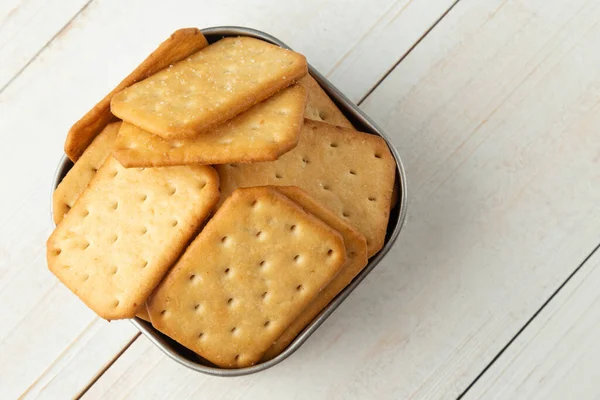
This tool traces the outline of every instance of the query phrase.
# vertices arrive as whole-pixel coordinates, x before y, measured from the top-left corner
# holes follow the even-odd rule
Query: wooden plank
[[[0,91],[16,75],[54,38],[63,34],[66,30],[75,28],[77,30],[76,26],[68,24],[70,20],[88,4],[90,0],[74,0],[54,1],[30,0],[3,0],[0,6],[0,60],[2,60],[2,68],[0,68]]]
[[[600,133],[600,55],[595,50],[600,39],[600,4],[583,1],[489,1],[461,0],[362,105],[389,132],[404,158],[409,178],[409,217],[398,243],[381,264],[300,350],[280,365],[256,375],[228,380],[225,387],[221,379],[196,375],[179,379],[184,370],[163,356],[149,370],[136,361],[136,355],[127,350],[88,393],[91,399],[105,393],[143,398],[178,393],[178,399],[201,394],[209,398],[279,398],[283,397],[380,398],[452,398],[461,393],[597,244],[600,225]]]
[[[439,0],[421,1],[403,0],[395,2],[377,24],[362,37],[354,47],[337,62],[329,73],[331,81],[336,85],[344,88],[344,94],[355,102],[359,102],[365,94],[381,80],[395,64],[399,60],[407,54],[410,50],[445,14],[458,0]]]
[[[531,399],[591,399],[600,397],[600,369],[597,364],[600,357],[600,295],[598,289],[600,285],[600,251],[596,251],[595,255],[583,265],[577,273],[558,293],[472,388],[466,394],[465,399],[485,398],[490,399],[524,398]]]
[[[110,323],[100,319],[94,319],[68,348],[63,351],[37,380],[31,384],[23,394],[23,398],[63,398],[66,391],[75,394],[77,389],[84,391],[85,387],[81,386],[89,380],[101,375],[121,353],[139,334],[128,321],[121,321]],[[114,354],[113,359],[106,359],[106,354]]]
[[[19,204],[0,227],[0,302],[5,305],[0,311],[0,360],[0,392],[3,398],[15,398],[23,393],[32,398],[42,394],[70,397],[87,386],[88,382],[137,334],[137,330],[127,321],[109,323],[99,320],[48,272],[45,259],[45,241],[50,231],[49,202],[49,183],[39,181],[39,187]]]
[[[205,381],[208,377],[193,371],[165,358],[164,354],[151,342],[142,335],[126,351],[127,357],[119,357],[116,361],[89,390],[84,393],[83,399],[134,398],[142,398],[153,391],[157,398],[169,397],[174,398],[188,398],[193,395],[198,383]],[[169,384],[169,393],[160,388],[165,382],[165,376],[174,383]],[[139,385],[151,385],[147,388],[139,388]],[[210,394],[206,392],[206,398],[210,398]],[[223,393],[228,391],[224,388]],[[158,374],[167,374],[162,376]],[[161,367],[157,368],[160,363]]]
[[[118,2],[96,0],[70,24],[77,29],[65,30],[0,93],[0,130],[4,138],[0,151],[0,167],[3,171],[3,187],[10,188],[9,196],[0,196],[0,299],[6,306],[0,310],[0,359],[0,393],[13,397],[22,393],[72,397],[83,389],[137,333],[126,323],[99,325],[97,319],[46,270],[44,243],[52,228],[49,215],[50,187],[54,170],[62,152],[63,141],[69,126],[100,98],[173,30],[184,26],[247,25],[268,31],[308,55],[311,62],[324,71],[335,71],[334,65],[376,24],[393,4],[393,0],[384,0],[348,7],[339,3],[314,0],[285,5],[273,0],[257,0],[242,7],[225,2],[214,2],[209,5],[187,0],[170,7],[149,7],[146,1],[127,2],[127,10],[135,10],[135,18]]]

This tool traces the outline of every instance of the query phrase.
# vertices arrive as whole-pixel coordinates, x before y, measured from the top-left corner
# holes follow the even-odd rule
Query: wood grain
[[[0,392],[3,397],[74,397],[84,390],[86,398],[211,397],[439,398],[460,395],[598,243],[600,191],[600,56],[596,50],[600,37],[600,5],[592,1],[492,0],[461,0],[444,16],[453,1],[381,0],[353,5],[313,0],[283,5],[273,1],[257,0],[243,4],[228,0],[201,6],[190,0],[179,1],[167,8],[138,0],[126,3],[96,0],[61,31],[84,3],[7,0],[0,5],[0,56],[3,61],[0,77],[0,113],[2,183],[9,195],[0,196],[0,343]],[[224,380],[197,374],[176,364],[141,336],[121,355],[138,333],[126,322],[108,324],[97,319],[46,271],[42,245],[50,232],[49,186],[67,128],[171,31],[182,26],[208,26],[223,24],[250,25],[274,34],[308,56],[310,61],[355,100],[362,98],[401,57],[405,57],[362,105],[391,135],[406,164],[409,181],[409,214],[405,230],[387,258],[302,348],[282,364],[255,376]],[[588,261],[470,390],[467,397],[532,397],[597,396],[595,361],[598,357],[598,255]],[[434,29],[406,54],[432,25]],[[131,19],[128,9],[136,9],[137,18]]]
[[[51,41],[59,42],[61,36],[74,27],[70,22],[74,16],[80,12],[91,0],[70,0],[49,2],[40,0],[3,0],[0,6],[0,59],[2,63],[0,70],[0,91],[32,61]]]
[[[573,278],[560,291],[507,350],[463,398],[470,399],[484,398],[491,399],[521,398],[534,399],[595,399],[600,397],[600,370],[597,365],[600,358],[600,295],[598,291],[600,284],[600,252],[597,250],[594,256],[585,263]]]
[[[153,393],[177,393],[179,398],[191,398],[199,394],[212,398],[250,397],[405,398],[451,398],[461,393],[597,244],[600,225],[600,136],[596,127],[600,124],[600,55],[594,51],[600,38],[600,7],[593,2],[527,1],[460,1],[362,105],[389,132],[405,160],[409,181],[409,215],[405,230],[386,259],[299,351],[280,365],[257,375],[228,380],[225,391],[220,378],[186,378],[182,369],[162,356],[149,368],[128,350],[88,393],[92,399],[104,393],[142,398]],[[144,348],[145,339],[139,338],[134,345]],[[162,376],[177,377],[172,384]]]
[[[344,94],[355,102],[359,102],[365,94],[381,80],[412,48],[453,6],[458,0],[433,0],[425,1],[401,0],[394,3],[371,29],[363,35],[353,48],[340,59],[328,74],[335,85],[345,88]]]
[[[43,253],[44,243],[52,228],[49,213],[51,182],[68,128],[172,31],[183,26],[245,25],[264,30],[277,36],[309,57],[310,61],[321,70],[333,72],[345,64],[337,62],[351,52],[357,42],[377,25],[394,3],[390,0],[382,0],[347,7],[340,3],[313,0],[285,5],[271,0],[257,0],[243,4],[233,1],[213,2],[208,5],[189,0],[174,2],[167,8],[160,2],[134,1],[126,3],[98,0],[92,2],[70,25],[35,57],[2,69],[9,83],[0,94],[0,129],[4,143],[0,148],[0,164],[3,187],[10,188],[7,196],[0,196],[0,298],[7,306],[0,309],[0,356],[0,394],[10,398],[26,393],[28,397],[41,396],[73,397],[84,389],[137,333],[126,323],[111,330],[115,323],[97,329],[99,321],[47,272]],[[30,34],[42,38],[42,32],[56,32],[57,21],[44,12],[34,18]],[[47,3],[40,0],[18,2],[19,7],[26,5],[28,10],[43,10]],[[74,12],[65,13],[62,3],[55,9],[62,14],[62,21],[69,21]],[[25,49],[29,43],[16,41],[14,45]],[[425,14],[422,26],[431,26]],[[136,10],[136,19],[127,10]]]
[[[103,373],[130,343],[138,337],[135,328],[127,321],[119,321],[112,323],[95,318],[80,334],[53,362],[36,381],[32,383],[22,395],[26,398],[62,398],[67,393],[75,394],[78,387],[83,391],[88,380],[98,377]],[[112,359],[105,360],[105,354],[114,354]]]

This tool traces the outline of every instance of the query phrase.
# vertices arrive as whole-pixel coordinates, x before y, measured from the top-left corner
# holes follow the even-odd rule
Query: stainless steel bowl
[[[396,162],[396,188],[398,192],[398,199],[391,212],[384,246],[378,253],[369,259],[369,263],[356,277],[296,338],[283,352],[273,359],[251,367],[236,369],[225,369],[215,366],[156,330],[148,323],[138,318],[131,321],[142,333],[168,356],[179,363],[196,371],[211,375],[227,377],[241,376],[265,370],[281,362],[297,350],[319,327],[366,277],[383,258],[392,247],[402,227],[406,213],[406,178],[404,168],[400,156],[388,137],[371,119],[336,88],[321,74],[309,65],[309,72],[316,80],[358,130],[380,136],[385,140]],[[237,36],[247,36],[257,38],[290,49],[282,41],[261,31],[242,27],[225,26],[203,29],[202,32],[210,43],[214,42],[224,37]],[[52,189],[56,188],[73,164],[67,157],[63,156],[60,162],[55,175]]]

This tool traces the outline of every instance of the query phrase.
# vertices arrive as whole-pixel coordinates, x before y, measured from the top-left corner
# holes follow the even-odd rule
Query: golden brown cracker
[[[147,322],[151,322],[147,309],[145,302],[138,310],[135,316]]]
[[[318,121],[326,122],[335,125],[349,128],[353,128],[352,125],[314,78],[309,74],[308,74],[298,82],[308,89],[308,100],[305,112],[305,118]]]
[[[290,186],[281,186],[276,189],[295,202],[308,212],[320,219],[342,235],[346,251],[346,262],[338,274],[316,297],[297,318],[288,327],[278,339],[271,345],[261,359],[265,361],[273,358],[282,352],[311,321],[345,288],[368,263],[366,240],[364,236],[330,210],[324,207],[298,187]]]
[[[366,237],[369,257],[381,249],[384,243],[389,215],[391,198],[395,174],[395,162],[385,141],[381,137],[306,119],[297,147],[282,156],[277,161],[251,164],[230,164],[217,166],[221,181],[221,191],[223,199],[239,187],[270,185],[292,185],[300,187],[319,202],[347,221]]]
[[[191,164],[195,163],[204,164],[242,163],[275,160],[281,155],[295,147],[303,122],[303,115],[306,102],[306,88],[297,84],[283,90],[232,119],[204,134],[199,134],[192,138],[182,139],[164,139],[125,122],[120,130],[115,147],[114,155],[125,167],[142,167]]]
[[[53,194],[53,217],[55,224],[59,223],[74,204],[79,196],[85,189],[94,176],[97,171],[111,153],[121,124],[120,120],[119,122],[108,124],[89,146],[78,161],[73,166],[66,175],[55,190]]]
[[[144,130],[167,139],[191,137],[208,130],[230,119],[295,82],[306,74],[307,66],[305,56],[251,37],[238,37],[219,40],[184,60],[150,77],[127,88],[114,96],[111,102],[111,112],[120,118]]]
[[[202,222],[208,216],[218,199],[218,177],[213,168],[205,166],[191,166],[156,168],[124,169],[114,157],[109,157],[65,217],[57,227],[47,242],[47,256],[49,269],[92,310],[105,319],[132,318],[163,276],[174,263]]]
[[[115,88],[70,128],[64,148],[66,154],[73,161],[77,161],[94,138],[110,122],[116,119],[110,111],[110,102],[114,94],[137,82],[150,76],[174,63],[178,62],[208,45],[206,39],[197,28],[184,28],[176,31],[154,51],[131,73]]]
[[[148,301],[148,308],[154,327],[218,366],[226,368],[236,368],[248,366],[258,362],[265,351],[335,275],[345,262],[345,249],[341,235],[320,220],[307,212],[276,190],[262,187],[236,190],[227,200],[188,248]]]

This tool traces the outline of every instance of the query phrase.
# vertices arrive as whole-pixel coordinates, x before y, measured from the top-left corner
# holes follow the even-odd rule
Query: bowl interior
[[[369,259],[369,263],[356,277],[296,338],[281,354],[269,361],[250,367],[238,369],[223,369],[215,366],[209,362],[155,329],[149,323],[138,318],[133,319],[132,323],[166,354],[179,363],[197,371],[216,376],[241,376],[261,371],[279,363],[296,351],[373,269],[391,248],[399,233],[404,221],[406,213],[406,179],[404,169],[398,153],[391,141],[374,122],[338,90],[321,74],[309,65],[309,71],[345,115],[359,131],[381,136],[387,143],[396,162],[396,175],[395,188],[398,194],[396,203],[391,207],[384,247],[379,252]],[[237,27],[216,27],[201,30],[210,44],[224,37],[235,36],[249,36],[264,40],[289,49],[283,42],[263,32],[247,28]],[[54,190],[73,166],[73,162],[64,155],[57,168],[52,188]],[[51,216],[53,211],[51,201]]]

